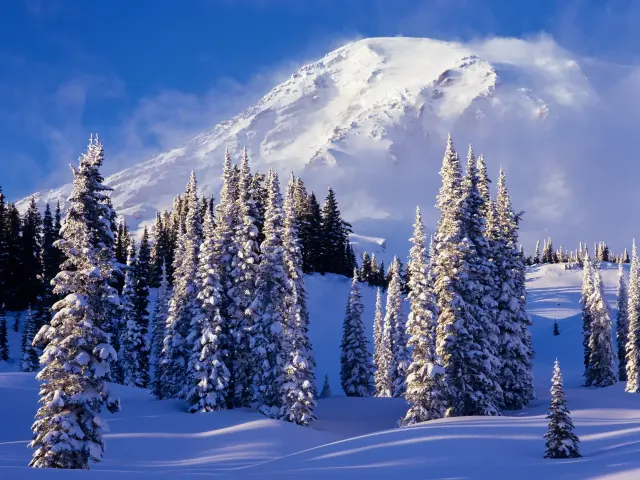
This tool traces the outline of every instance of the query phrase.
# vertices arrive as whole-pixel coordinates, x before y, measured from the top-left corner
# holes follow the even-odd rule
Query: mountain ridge
[[[336,191],[345,215],[363,234],[384,237],[396,230],[395,221],[409,219],[416,204],[433,197],[438,183],[437,172],[446,135],[451,130],[466,130],[483,136],[482,129],[497,122],[508,122],[544,131],[544,124],[555,121],[565,108],[579,108],[594,100],[594,95],[578,64],[557,47],[543,47],[535,56],[527,53],[530,44],[516,39],[473,45],[418,38],[391,37],[367,39],[350,43],[299,69],[286,81],[276,86],[254,105],[198,135],[184,145],[127,168],[106,178],[106,183],[113,188],[112,202],[134,230],[152,223],[157,210],[170,208],[173,197],[183,190],[191,170],[195,171],[203,194],[215,194],[219,187],[223,151],[228,148],[236,157],[245,145],[257,170],[274,168],[284,175],[295,172],[319,195],[331,184]],[[66,199],[71,185],[66,185],[58,189],[34,194],[40,203]],[[389,181],[392,192],[381,191],[376,185]],[[415,195],[421,189],[429,190],[427,195]]]

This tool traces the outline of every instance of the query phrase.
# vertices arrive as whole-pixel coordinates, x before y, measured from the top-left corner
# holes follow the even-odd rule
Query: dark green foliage
[[[322,211],[322,244],[320,260],[320,273],[334,273],[348,276],[352,275],[353,260],[349,246],[348,236],[351,232],[351,225],[342,219],[334,191],[330,187]]]
[[[7,322],[5,310],[4,306],[0,304],[0,361],[9,361],[9,348],[8,341]]]

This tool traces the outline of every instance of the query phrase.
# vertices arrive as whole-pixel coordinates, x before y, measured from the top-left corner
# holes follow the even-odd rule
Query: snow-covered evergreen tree
[[[598,387],[604,387],[612,385],[617,381],[615,370],[615,357],[612,332],[612,326],[608,306],[604,300],[603,286],[599,269],[593,273],[593,283],[591,295],[588,301],[591,323],[591,333],[589,341],[590,358],[587,373],[586,384]]]
[[[592,321],[590,304],[590,300],[593,294],[594,276],[594,269],[590,258],[586,254],[583,258],[583,278],[580,303],[582,304],[582,322],[584,369],[585,385],[590,386],[589,382],[591,377],[589,371],[590,365],[589,361],[591,353],[590,348],[591,326]]]
[[[236,245],[234,241],[234,233],[238,227],[239,221],[238,202],[238,173],[232,163],[230,155],[226,150],[223,166],[222,181],[220,198],[215,210],[215,224],[214,233],[215,243],[214,247],[215,255],[215,261],[220,279],[221,288],[220,311],[221,317],[229,319],[223,327],[223,333],[231,343],[232,337],[231,299],[229,295],[232,287],[231,266],[236,250]],[[235,389],[233,382],[233,377],[231,377],[227,402],[228,408],[234,408],[233,393]],[[229,354],[231,358],[233,354],[231,350]],[[231,363],[227,364],[231,368]]]
[[[8,361],[10,357],[9,356],[8,333],[6,314],[4,304],[0,308],[0,361]]]
[[[471,146],[469,146],[466,171],[462,183],[463,194],[462,201],[462,211],[463,231],[472,248],[467,252],[466,259],[468,269],[466,290],[463,295],[479,327],[470,331],[483,353],[484,373],[476,378],[476,388],[488,397],[493,397],[490,402],[496,406],[502,405],[504,401],[501,389],[500,372],[503,365],[498,355],[500,331],[498,325],[502,323],[498,320],[499,312],[498,307],[500,302],[511,302],[513,293],[505,299],[504,285],[500,296],[496,298],[495,292],[500,291],[498,285],[503,279],[499,278],[501,271],[492,260],[496,256],[495,245],[486,235],[485,219],[492,208],[490,199],[487,195],[489,189],[488,180],[483,161],[479,164],[482,170],[478,170],[478,165]],[[507,246],[514,257],[518,255],[517,244]],[[498,204],[498,223],[503,224],[501,214],[503,209]],[[516,319],[515,331],[520,335],[520,325]],[[497,203],[501,201],[500,182]]]
[[[376,397],[379,393],[378,389],[379,377],[382,372],[381,368],[383,364],[383,343],[384,321],[384,315],[382,303],[382,294],[381,289],[379,286],[377,289],[374,319],[373,324],[373,344],[374,350],[373,359],[375,390]]]
[[[504,408],[511,410],[525,408],[534,397],[532,366],[534,354],[532,346],[530,329],[531,321],[526,311],[526,267],[524,257],[519,251],[518,242],[518,225],[520,218],[513,210],[508,192],[505,172],[500,168],[495,206],[498,232],[496,236],[492,254],[497,265],[497,279],[499,287],[497,323],[500,329],[499,354],[501,361],[500,383],[502,390]]]
[[[622,266],[622,262],[619,263],[617,296],[616,303],[616,337],[618,360],[618,379],[621,381],[626,381],[626,345],[628,341],[628,331],[629,327],[628,320],[628,292]]]
[[[343,324],[343,332],[341,346],[341,386],[346,396],[365,397],[371,396],[374,390],[372,375],[373,368],[362,316],[363,308],[359,286],[359,272],[355,269]]]
[[[61,249],[66,258],[54,280],[54,293],[65,296],[53,306],[55,313],[50,323],[43,326],[36,336],[36,343],[47,344],[41,359],[42,368],[36,377],[40,382],[40,406],[33,426],[34,438],[30,445],[35,451],[29,466],[44,468],[61,468],[88,469],[90,462],[100,461],[104,450],[102,434],[105,425],[99,416],[105,406],[111,413],[119,410],[119,403],[110,396],[105,380],[109,376],[111,364],[116,358],[116,353],[109,341],[111,336],[102,329],[107,320],[105,300],[117,299],[108,283],[111,276],[112,261],[110,216],[104,216],[108,211],[99,169],[102,159],[102,146],[92,138],[88,153],[82,156],[78,167],[74,169],[73,189],[69,201],[69,209],[56,246]]]
[[[391,392],[391,396],[395,398],[403,397],[406,390],[406,382],[407,372],[410,362],[410,354],[407,346],[408,338],[406,330],[406,319],[403,308],[402,283],[399,258],[395,257],[390,269],[391,277],[388,288],[384,323],[390,325],[390,329],[391,341],[390,345],[392,356],[390,371]]]
[[[392,374],[393,364],[392,337],[394,324],[392,323],[393,317],[384,314],[381,332],[381,337],[377,359],[378,363],[376,367],[375,378],[376,396],[381,397],[391,397],[393,392]]]
[[[481,344],[476,341],[476,335],[482,328],[466,298],[478,298],[468,290],[475,287],[467,282],[470,266],[467,259],[475,253],[464,232],[464,197],[459,157],[449,136],[440,174],[443,181],[437,200],[437,206],[442,214],[434,237],[435,245],[435,255],[433,261],[434,289],[439,313],[436,340],[437,354],[442,358],[448,393],[448,416],[481,415],[495,415],[500,413],[499,406],[495,404],[495,392],[487,390],[494,386],[492,375],[488,375],[489,365]]]
[[[161,398],[163,389],[162,379],[163,343],[165,335],[166,322],[169,314],[169,304],[171,297],[171,293],[166,270],[166,266],[162,263],[160,278],[160,285],[150,320],[152,328],[151,345],[151,351],[154,358],[154,365],[152,387],[153,393],[156,397]]]
[[[552,380],[551,397],[549,412],[547,416],[549,423],[548,430],[544,437],[546,441],[546,448],[544,458],[577,458],[581,456],[579,452],[579,439],[573,432],[574,427],[570,415],[564,393],[562,375],[557,359],[554,366],[554,372]]]
[[[255,359],[251,350],[251,340],[254,333],[257,303],[255,282],[257,274],[259,261],[258,230],[255,222],[256,210],[253,196],[248,154],[245,148],[242,157],[238,190],[237,208],[239,215],[240,222],[235,231],[234,240],[234,255],[231,262],[231,275],[232,285],[228,293],[231,302],[229,306],[230,332],[233,345],[231,368],[233,404],[237,407],[248,407],[254,394],[251,384],[255,368]]]
[[[198,298],[202,308],[193,316],[188,342],[193,348],[188,365],[187,382],[188,390],[186,397],[191,412],[206,412],[225,409],[229,395],[230,372],[227,364],[229,340],[223,328],[225,321],[221,315],[219,305],[222,297],[215,251],[214,221],[213,212],[207,208],[204,218],[203,233],[204,238],[200,248],[197,276]]]
[[[283,392],[283,404],[281,416],[284,420],[301,425],[308,426],[315,420],[316,392],[314,370],[315,364],[311,343],[308,336],[309,318],[306,302],[306,291],[302,269],[302,255],[297,228],[297,222],[294,202],[295,184],[295,178],[293,174],[287,186],[284,204],[284,224],[283,239],[285,270],[288,278],[289,286],[285,303],[286,311],[284,337],[285,351],[285,382],[282,387]]]
[[[147,388],[149,381],[149,365],[150,345],[147,337],[148,325],[148,313],[147,309],[149,288],[147,284],[148,266],[140,263],[135,244],[132,240],[129,247],[123,294],[124,324],[120,344],[121,351],[119,356],[123,374],[123,383],[128,386]]]
[[[169,315],[166,323],[161,366],[163,391],[160,398],[175,398],[184,397],[187,392],[186,377],[188,360],[192,351],[192,346],[188,341],[191,320],[200,310],[197,298],[197,288],[196,275],[198,263],[198,256],[202,234],[198,208],[197,185],[195,174],[192,172],[185,194],[185,199],[188,210],[185,223],[185,232],[179,236],[174,262],[174,269],[173,290],[169,308]]]
[[[285,355],[283,339],[283,331],[286,314],[285,301],[288,290],[288,281],[284,263],[283,235],[284,217],[279,179],[276,171],[270,170],[267,177],[267,193],[265,205],[264,240],[260,246],[261,253],[256,282],[258,307],[251,349],[255,358],[255,370],[253,382],[258,409],[267,416],[278,417],[282,406],[282,387],[284,380]]]
[[[420,209],[417,208],[413,234],[411,241],[413,245],[410,251],[410,261],[407,268],[409,272],[409,292],[408,299],[411,305],[411,312],[407,321],[408,347],[412,349],[412,360],[407,373],[407,387],[405,396],[411,406],[401,423],[407,425],[443,417],[446,410],[446,387],[442,362],[436,352],[435,339],[435,325],[437,317],[437,310],[434,297],[428,282],[428,271],[426,239]]]
[[[33,341],[37,333],[35,319],[30,308],[28,308],[26,318],[24,324],[22,336],[22,342],[24,346],[22,352],[21,370],[27,372],[32,372],[37,370],[39,366],[39,358],[37,348],[34,346]]]
[[[628,340],[626,346],[626,367],[627,381],[625,391],[632,393],[640,393],[640,262],[638,255],[636,244],[634,238],[632,248],[632,256],[629,274],[628,307]]]

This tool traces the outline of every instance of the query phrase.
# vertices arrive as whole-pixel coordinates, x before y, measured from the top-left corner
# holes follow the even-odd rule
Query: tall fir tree
[[[410,362],[410,355],[407,345],[408,339],[406,329],[406,319],[403,307],[402,284],[399,259],[395,257],[391,266],[391,277],[387,294],[385,324],[389,324],[391,328],[391,347],[392,359],[390,371],[391,391],[391,396],[395,398],[399,398],[404,396],[406,389],[407,372]]]
[[[604,300],[604,291],[600,273],[597,269],[593,275],[593,285],[591,295],[588,301],[591,321],[591,332],[589,342],[590,353],[587,384],[597,387],[606,387],[614,384],[617,380],[615,369],[615,354],[613,342],[612,326],[608,306]]]
[[[322,265],[323,232],[322,227],[322,217],[321,208],[313,191],[308,198],[308,204],[306,212],[307,218],[304,224],[306,231],[304,239],[306,243],[304,247],[303,254],[304,265],[306,273],[317,272],[321,271]]]
[[[582,306],[582,324],[583,346],[583,357],[585,384],[586,386],[590,386],[590,365],[589,361],[591,353],[590,346],[592,315],[590,300],[593,294],[594,284],[594,269],[590,258],[586,254],[583,259],[583,278],[580,302]]]
[[[378,396],[380,392],[377,386],[383,381],[381,377],[384,371],[383,346],[384,320],[384,315],[382,301],[382,295],[381,288],[377,287],[376,298],[375,311],[373,323],[373,343],[374,348],[373,363],[374,369],[375,391],[376,396]]]
[[[54,221],[48,202],[46,206],[42,224],[42,249],[41,253],[42,265],[42,279],[43,289],[47,290],[51,289],[50,283],[59,270],[60,266],[58,249],[54,246],[54,242],[57,241],[59,232],[55,230]]]
[[[497,242],[493,247],[494,261],[497,261],[497,283],[499,287],[497,323],[500,329],[499,354],[501,361],[500,381],[503,395],[504,408],[508,410],[523,409],[535,396],[532,370],[534,353],[532,345],[530,329],[532,323],[526,311],[526,270],[525,259],[518,246],[518,232],[520,216],[513,211],[506,183],[506,175],[501,167],[497,184],[498,191],[495,206],[498,231]]]
[[[233,397],[233,403],[235,407],[249,407],[253,394],[251,384],[254,367],[251,348],[251,341],[255,325],[256,293],[255,284],[259,260],[258,231],[255,222],[256,211],[251,182],[251,176],[248,153],[245,148],[242,156],[238,190],[237,208],[239,216],[239,224],[234,236],[234,255],[232,259],[230,276],[232,281],[232,286],[229,292],[230,303],[229,318],[231,322],[232,354],[231,373],[233,384],[233,389],[230,393]]]
[[[148,298],[149,290],[147,282],[148,274],[148,264],[141,262],[143,249],[143,243],[137,251],[135,243],[130,241],[125,279],[122,297],[123,297],[124,322],[120,345],[121,349],[119,355],[123,373],[123,383],[128,386],[146,388],[149,383],[149,367],[150,345],[147,335],[148,329]]]
[[[198,208],[197,186],[196,175],[192,172],[185,194],[185,202],[189,207],[185,222],[185,232],[179,236],[174,262],[174,276],[172,296],[170,303],[163,344],[162,363],[161,367],[163,392],[161,398],[180,398],[186,395],[186,381],[187,363],[192,351],[192,347],[188,341],[191,319],[199,312],[199,305],[197,299],[197,289],[196,276],[198,261],[198,256],[202,234]]]
[[[488,398],[489,404],[483,408],[490,410],[495,406],[501,407],[504,401],[501,383],[500,378],[500,371],[503,366],[498,353],[500,332],[498,324],[504,324],[498,320],[498,306],[500,301],[505,301],[509,304],[504,308],[510,308],[514,294],[505,299],[504,281],[501,298],[494,298],[499,280],[498,276],[499,270],[493,261],[495,245],[489,242],[486,234],[485,219],[491,207],[490,199],[486,196],[489,190],[487,174],[481,162],[482,172],[477,169],[478,165],[471,146],[469,146],[466,171],[462,183],[462,212],[463,230],[471,247],[467,253],[466,260],[468,268],[465,299],[478,325],[469,332],[482,350],[484,370],[482,374],[474,379],[476,384],[475,388]],[[520,323],[515,320],[515,338],[520,336]],[[511,249],[515,248],[513,255],[518,256],[517,244],[507,246]],[[498,203],[501,194],[499,190]]]
[[[640,262],[638,255],[635,239],[634,238],[632,248],[632,255],[629,273],[628,308],[628,340],[626,346],[626,372],[627,380],[625,391],[631,393],[640,393]]]
[[[21,233],[22,227],[22,223],[19,212],[14,204],[10,203],[6,207],[5,230],[6,246],[6,268],[4,273],[5,281],[5,285],[6,307],[10,310],[20,310],[25,307],[23,299],[24,290],[22,281],[23,273],[23,254]]]
[[[623,270],[622,265],[620,261],[618,272],[618,284],[616,302],[616,337],[618,361],[618,379],[621,381],[627,381],[626,370],[626,345],[628,341],[628,332],[629,328],[628,317],[628,292]]]
[[[372,395],[374,388],[372,376],[373,367],[363,320],[363,307],[358,283],[359,272],[355,269],[343,324],[343,332],[341,346],[341,386],[346,396],[367,397]]]
[[[484,361],[488,358],[481,345],[477,342],[475,333],[483,329],[467,299],[476,297],[475,292],[468,291],[473,287],[466,280],[470,270],[468,259],[475,254],[464,230],[464,192],[459,157],[449,135],[441,170],[442,185],[436,202],[441,214],[434,239],[435,244],[433,261],[434,289],[439,313],[436,334],[436,352],[442,359],[445,372],[448,402],[447,416],[485,415],[496,415],[500,413],[499,406],[495,404],[495,392],[487,393],[487,387],[493,386],[492,375],[487,375],[489,365]]]
[[[206,412],[225,409],[227,404],[230,373],[227,364],[229,341],[223,328],[224,323],[219,306],[221,299],[221,286],[217,269],[215,250],[214,221],[213,212],[208,208],[205,212],[203,230],[204,237],[200,248],[197,277],[199,291],[198,297],[201,307],[191,321],[191,330],[189,342],[193,347],[188,365],[188,391],[186,397],[190,412]]]
[[[392,317],[385,314],[383,319],[382,332],[377,359],[377,363],[375,375],[375,379],[376,397],[392,397],[393,389],[392,375],[394,358],[392,348],[392,338],[394,326]]]
[[[257,240],[257,244],[261,245],[264,240],[264,228],[267,198],[268,192],[266,183],[267,181],[265,174],[256,171],[251,177],[251,190],[255,208],[254,212],[255,216],[254,221],[256,227],[258,231]]]
[[[407,332],[409,336],[408,347],[412,349],[412,359],[408,369],[407,380],[406,398],[411,406],[402,421],[405,426],[443,417],[446,411],[446,385],[444,381],[444,371],[441,358],[436,354],[435,337],[435,325],[437,317],[437,307],[428,280],[428,272],[426,239],[420,209],[417,207],[408,266],[410,273],[410,292],[408,296],[411,308],[407,324]]]
[[[112,228],[110,203],[106,201],[100,168],[103,159],[102,146],[96,137],[92,137],[87,153],[80,158],[79,166],[74,169],[73,189],[69,201],[69,208],[57,247],[62,250],[66,258],[54,280],[54,293],[66,296],[54,305],[55,314],[49,325],[44,325],[34,339],[47,345],[41,358],[42,368],[36,377],[40,382],[40,406],[33,425],[34,439],[29,445],[35,449],[30,467],[88,469],[89,463],[101,461],[104,448],[102,437],[104,425],[99,415],[105,406],[111,413],[119,410],[119,402],[111,397],[105,381],[109,376],[111,364],[116,358],[116,353],[109,341],[111,336],[103,329],[108,314],[105,302],[118,299],[109,283],[113,266],[113,256],[111,248]]]
[[[158,398],[163,398],[162,370],[163,358],[163,343],[165,335],[166,323],[169,313],[169,304],[171,297],[171,291],[169,285],[165,266],[163,265],[161,271],[160,284],[150,321],[152,327],[151,344],[151,353],[154,359],[154,363],[152,387],[153,394]]]
[[[239,227],[238,196],[238,180],[235,169],[232,163],[230,154],[226,151],[223,165],[222,182],[219,201],[215,211],[214,243],[215,261],[221,285],[221,299],[219,304],[221,316],[229,320],[222,326],[224,335],[228,336],[229,342],[233,341],[232,330],[233,326],[231,317],[232,313],[230,293],[232,286],[231,272],[232,268],[232,261],[236,253],[236,245],[234,241],[234,232]],[[232,393],[235,389],[233,374],[230,379],[228,405],[232,409],[234,405]],[[229,351],[229,368],[232,368],[233,352]]]
[[[9,280],[8,277],[9,255],[7,241],[8,243],[6,228],[7,212],[5,198],[1,185],[0,187],[0,306],[4,305],[8,300],[8,291],[7,284]]]
[[[41,238],[42,230],[42,219],[37,207],[34,196],[30,198],[29,204],[22,219],[21,236],[21,250],[22,256],[20,278],[22,295],[19,304],[23,308],[28,305],[34,304],[37,296],[41,294],[42,286],[42,258],[41,260],[42,248]]]
[[[151,246],[150,259],[149,286],[153,288],[159,288],[165,259],[165,253],[167,246],[167,233],[165,230],[160,212],[156,212],[155,227],[154,225],[153,235],[154,239]]]
[[[284,336],[285,352],[285,382],[282,387],[283,405],[280,417],[287,421],[308,427],[315,420],[316,390],[314,370],[315,364],[312,347],[309,337],[309,314],[307,308],[307,294],[302,269],[302,256],[294,202],[295,186],[295,179],[293,175],[286,188],[284,207],[284,222],[283,239],[285,270],[289,284],[284,304],[286,309]]]
[[[325,202],[322,211],[322,233],[323,237],[322,242],[320,268],[320,273],[333,273],[350,276],[351,272],[347,260],[348,235],[350,232],[350,226],[342,219],[335,194],[332,188],[329,188]]]
[[[546,441],[546,446],[544,458],[549,458],[553,459],[562,458],[577,458],[581,456],[579,452],[579,439],[573,432],[574,427],[568,410],[563,388],[563,382],[561,370],[557,359],[554,366],[554,372],[552,380],[551,395],[551,400],[547,417],[549,421],[548,430],[544,437]]]
[[[260,247],[260,261],[257,273],[256,286],[258,305],[255,328],[252,338],[253,344],[251,349],[255,356],[255,369],[253,383],[258,409],[261,413],[274,418],[279,417],[282,406],[282,386],[284,382],[285,350],[283,333],[286,314],[285,305],[289,287],[284,262],[283,236],[284,216],[279,178],[275,171],[270,170],[267,177],[267,193],[265,209],[264,239]]]

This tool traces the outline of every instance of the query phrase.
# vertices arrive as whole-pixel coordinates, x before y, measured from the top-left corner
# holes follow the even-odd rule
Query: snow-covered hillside
[[[505,164],[516,186],[522,179],[534,186],[537,166],[523,160],[533,146],[545,145],[544,135],[555,130],[559,121],[570,121],[571,113],[595,102],[595,95],[577,62],[552,42],[531,43],[514,39],[503,39],[470,45],[415,38],[372,38],[348,44],[305,66],[242,113],[207,130],[184,145],[109,176],[107,182],[113,189],[113,203],[119,214],[125,215],[132,228],[153,220],[156,210],[170,207],[173,197],[184,188],[191,170],[195,170],[203,194],[212,194],[219,188],[224,148],[237,155],[246,144],[257,170],[276,168],[284,178],[292,171],[301,176],[321,200],[330,184],[337,191],[345,218],[353,223],[357,234],[403,240],[409,237],[410,220],[416,204],[430,207],[439,182],[438,173],[447,132],[460,132],[460,152],[465,152],[464,142],[475,141],[477,148],[486,153],[494,177],[499,163]],[[66,200],[70,185],[37,195],[39,202]],[[553,199],[540,200],[530,196],[533,212],[546,207]],[[515,151],[503,149],[507,140],[522,149],[514,160]],[[435,225],[435,216],[426,209],[426,224]],[[110,148],[106,145],[107,168]],[[487,153],[489,142],[495,148]]]
[[[581,271],[565,271],[562,264],[531,267],[528,276],[528,308],[534,320],[532,331],[536,353],[535,366],[537,398],[528,409],[497,418],[481,417],[443,419],[399,430],[393,426],[406,409],[403,400],[391,399],[334,397],[320,400],[313,429],[266,419],[248,409],[189,415],[182,401],[156,401],[144,390],[114,386],[122,401],[123,411],[109,418],[111,433],[106,437],[107,449],[104,461],[89,472],[36,471],[25,468],[32,452],[26,447],[37,399],[37,385],[32,374],[17,373],[14,365],[5,366],[0,376],[0,411],[4,412],[0,429],[0,469],[2,478],[194,478],[203,474],[242,478],[253,477],[278,478],[285,474],[309,478],[426,478],[519,479],[559,478],[574,479],[636,479],[640,474],[636,451],[640,440],[640,396],[624,393],[624,383],[601,389],[580,388],[582,372],[582,343],[579,298],[582,279]],[[335,395],[339,393],[339,350],[341,326],[349,289],[349,280],[338,276],[307,276],[311,325],[310,331],[316,354],[319,382],[327,372]],[[569,406],[581,443],[582,459],[564,460],[543,460],[545,419],[552,366],[556,357],[562,364]],[[613,305],[617,273],[613,266],[602,266],[608,304]],[[369,336],[371,332],[375,291],[363,288]],[[18,335],[11,332],[13,357],[19,349]],[[560,336],[552,336],[553,319],[559,320]]]

